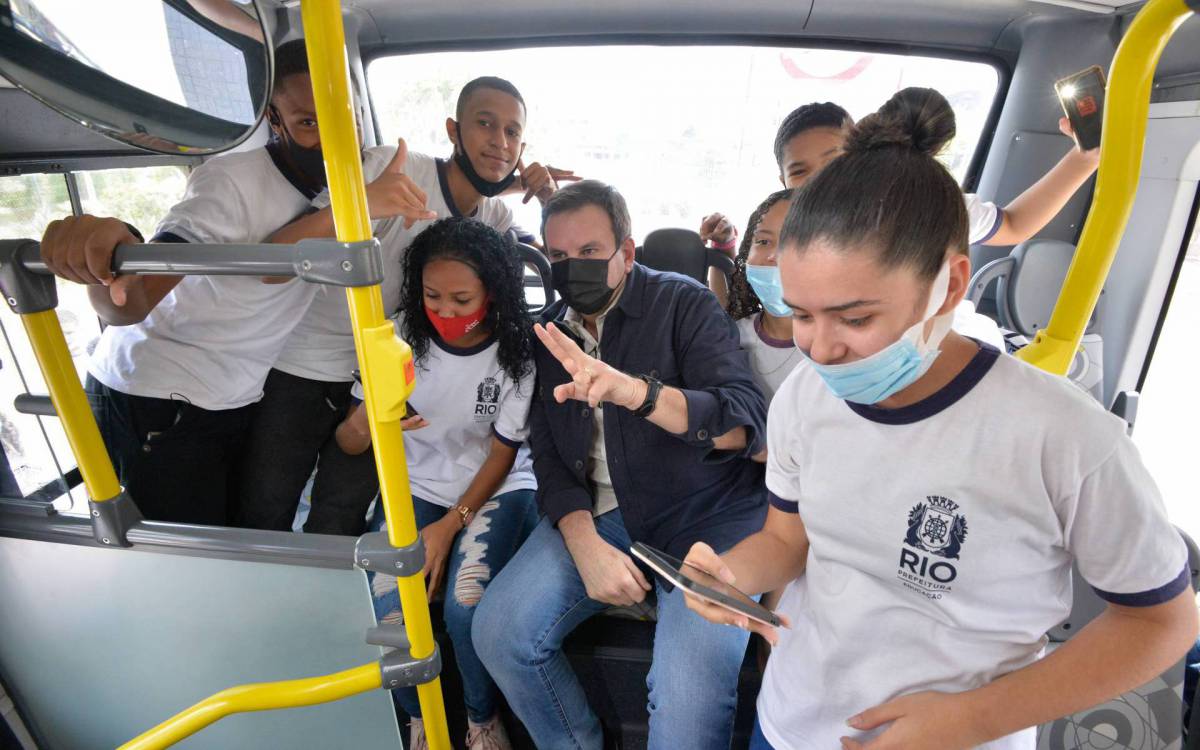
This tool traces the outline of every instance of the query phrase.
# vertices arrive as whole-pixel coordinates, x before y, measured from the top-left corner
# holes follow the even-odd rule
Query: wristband
[[[656,407],[657,401],[663,387],[663,383],[657,379],[644,375],[639,375],[637,378],[647,383],[647,392],[642,405],[633,411],[633,415],[640,418],[646,418],[653,412]]]
[[[729,240],[722,243],[718,243],[710,240],[711,248],[723,251],[727,251],[735,249],[737,245],[736,234]]]

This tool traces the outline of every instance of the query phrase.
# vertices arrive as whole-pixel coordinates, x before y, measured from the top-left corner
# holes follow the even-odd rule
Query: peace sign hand
[[[544,327],[538,323],[534,327],[535,334],[551,354],[557,359],[572,378],[571,382],[557,386],[554,391],[555,400],[560,404],[572,399],[587,402],[593,409],[603,402],[610,402],[629,409],[636,409],[644,402],[648,385],[643,381],[613,368],[600,360],[585,354],[574,341],[551,322]]]

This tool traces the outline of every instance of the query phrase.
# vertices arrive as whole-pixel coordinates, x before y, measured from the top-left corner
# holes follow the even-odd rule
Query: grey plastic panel
[[[374,622],[366,576],[360,571],[202,558],[0,537],[0,673],[44,750],[87,750],[117,746],[214,692],[239,684],[315,676],[339,671],[379,659],[383,650],[365,644],[363,634]],[[239,748],[352,748],[371,750],[401,747],[390,695],[380,690],[320,706],[229,716],[176,746],[188,750]]]

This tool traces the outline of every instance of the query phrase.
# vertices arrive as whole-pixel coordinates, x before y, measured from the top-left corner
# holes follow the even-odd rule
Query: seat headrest
[[[706,247],[696,231],[679,228],[663,228],[649,233],[638,253],[638,261],[652,269],[680,273],[706,285],[708,268],[713,266],[726,273],[730,273],[733,268],[732,260],[716,251]]]

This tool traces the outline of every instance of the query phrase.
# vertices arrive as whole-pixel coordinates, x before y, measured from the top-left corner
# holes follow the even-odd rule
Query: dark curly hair
[[[454,217],[436,221],[414,238],[403,259],[400,305],[402,335],[413,350],[414,360],[419,364],[426,358],[431,340],[438,335],[426,314],[424,304],[423,270],[428,263],[437,259],[449,259],[461,262],[475,270],[490,298],[490,308],[482,323],[499,342],[498,360],[501,368],[516,382],[531,372],[533,356],[532,325],[524,296],[523,267],[512,241],[492,228],[473,219]]]
[[[762,310],[762,304],[747,280],[746,267],[749,253],[753,246],[753,235],[762,219],[779,201],[789,200],[794,195],[795,189],[784,189],[771,194],[753,212],[747,222],[745,232],[735,258],[735,266],[731,277],[727,311],[734,320],[739,320],[750,316]]]

